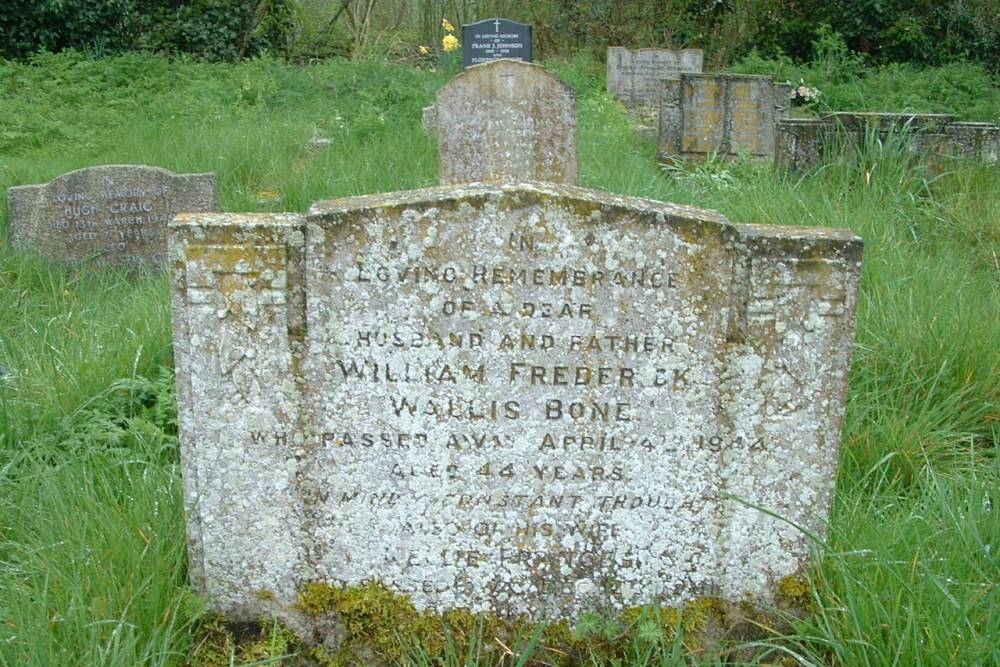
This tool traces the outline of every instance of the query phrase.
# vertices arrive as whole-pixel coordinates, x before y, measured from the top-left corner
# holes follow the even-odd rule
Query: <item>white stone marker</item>
[[[171,223],[174,323],[185,495],[193,579],[215,609],[237,617],[290,613],[299,587],[310,581],[349,587],[375,578],[424,609],[466,608],[508,616],[571,618],[609,603],[615,610],[646,603],[673,605],[700,595],[771,599],[775,580],[801,571],[810,556],[810,541],[794,525],[822,534],[831,503],[852,343],[862,241],[845,230],[737,225],[710,211],[550,184],[478,184],[320,202],[307,215],[186,215]]]
[[[607,51],[607,91],[632,109],[648,109],[658,112],[664,79],[678,79],[681,73],[701,73],[703,69],[703,51],[699,49],[689,49],[677,50],[654,48],[632,50],[622,47],[609,47]]]

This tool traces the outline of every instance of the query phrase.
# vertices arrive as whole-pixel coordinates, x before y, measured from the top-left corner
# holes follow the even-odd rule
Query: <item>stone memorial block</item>
[[[846,230],[732,224],[716,212],[547,183],[477,184],[318,202],[307,215],[182,214],[170,225],[174,327],[184,486],[193,580],[215,610],[237,617],[294,615],[296,597],[308,582],[348,588],[375,579],[423,609],[465,609],[508,617],[572,618],[588,610],[683,602],[702,595],[773,600],[775,582],[801,571],[810,557],[810,539],[796,525],[822,536],[831,504],[850,361],[862,242]]]
[[[463,68],[500,59],[514,59],[528,62],[532,62],[532,26],[507,19],[492,18],[462,26],[462,46]]]
[[[867,140],[876,140],[884,145],[891,141],[897,142],[916,158],[927,161],[934,167],[941,167],[947,158],[957,158],[993,163],[997,162],[1000,139],[1000,127],[989,123],[969,122],[957,122],[953,115],[871,112],[833,112],[820,118],[806,119],[782,119],[777,126],[775,163],[781,167],[800,171],[821,161],[827,152],[846,148],[856,151],[865,145]]]
[[[778,85],[769,76],[681,73],[679,80],[664,80],[660,108],[659,159],[665,163],[677,158],[704,159],[712,155],[733,156],[745,153],[757,158],[772,159],[774,154],[777,121],[789,112],[788,86]]]
[[[664,79],[678,79],[681,73],[701,73],[703,66],[703,52],[699,49],[689,49],[677,50],[654,48],[646,48],[633,51],[623,47],[609,47],[607,53],[607,90],[628,107],[634,109],[650,109],[656,112],[659,108]]]
[[[438,91],[434,111],[438,140],[440,182],[445,184],[500,179],[537,180],[561,183],[577,183],[579,169],[576,94],[570,87],[539,65],[511,60],[499,60],[470,67]]]
[[[136,165],[112,165],[86,168],[70,172],[45,184],[12,187],[8,189],[12,244],[18,247],[36,249],[57,260],[75,262],[92,259],[111,265],[161,267],[165,260],[167,224],[177,212],[218,212],[219,200],[215,174],[177,174],[161,168]]]

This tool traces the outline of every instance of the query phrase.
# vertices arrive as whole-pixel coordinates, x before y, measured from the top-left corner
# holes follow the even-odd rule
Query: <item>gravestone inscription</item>
[[[438,91],[433,113],[438,139],[440,181],[444,184],[499,179],[539,180],[574,184],[578,178],[577,100],[573,89],[539,65],[512,60],[498,60],[473,66],[461,73]]]
[[[137,165],[110,165],[82,169],[70,172],[45,184],[12,187],[8,190],[12,244],[18,247],[33,248],[59,261],[75,262],[91,259],[111,265],[161,267],[165,261],[167,224],[177,212],[218,212],[219,204],[215,174],[177,174],[161,168]]]
[[[480,21],[462,26],[462,45],[463,67],[484,63],[499,59],[514,59],[528,62],[532,62],[532,25],[505,19],[493,18]]]
[[[655,112],[659,107],[664,79],[678,79],[681,73],[701,73],[703,66],[703,52],[699,49],[688,49],[678,50],[651,48],[632,50],[622,47],[609,47],[607,53],[607,91],[630,108],[643,110],[650,109]]]
[[[852,343],[862,241],[846,230],[734,225],[716,212],[544,183],[459,185],[316,203],[307,215],[184,214],[171,223],[174,328],[184,484],[192,576],[215,610],[239,617],[288,613],[306,581],[353,587],[375,578],[422,609],[467,609],[510,617],[567,618],[610,604],[614,610],[654,602],[672,606],[700,595],[771,598],[776,580],[801,571],[810,555],[806,530],[821,534],[831,504]]]

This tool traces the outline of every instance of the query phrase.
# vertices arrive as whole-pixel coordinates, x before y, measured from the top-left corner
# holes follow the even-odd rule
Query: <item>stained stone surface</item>
[[[573,184],[577,183],[579,167],[576,95],[572,89],[540,65],[507,59],[471,66],[438,91],[434,111],[438,140],[440,182],[447,184],[501,179],[534,180]]]
[[[110,165],[82,169],[67,173],[45,184],[11,187],[8,191],[12,244],[18,247],[31,247],[55,259],[71,263],[91,259],[110,265],[160,267],[165,263],[167,224],[177,212],[218,212],[219,205],[215,174],[177,174],[161,168],[138,165]]]
[[[660,108],[659,159],[666,162],[676,158],[704,159],[710,156],[732,157],[745,153],[755,158],[770,159],[774,156],[777,121],[788,115],[789,105],[788,85],[776,84],[769,76],[714,74],[691,74],[681,73],[679,80],[664,80]]]
[[[659,602],[670,606],[701,595],[771,599],[775,580],[800,571],[809,559],[809,541],[796,525],[822,535],[832,497],[853,334],[862,242],[846,230],[734,225],[716,212],[550,184],[471,184],[316,203],[307,215],[181,215],[170,225],[174,327],[184,485],[192,577],[216,610],[238,617],[291,614],[298,589],[306,581],[351,587],[375,578],[423,609],[465,608],[512,617],[572,618],[584,611]]]
[[[628,107],[633,109],[658,111],[664,79],[678,79],[681,73],[701,73],[703,66],[703,52],[699,49],[689,49],[677,50],[654,48],[632,50],[622,47],[609,47],[607,53],[607,91],[619,99]]]
[[[777,126],[775,163],[780,167],[799,170],[810,167],[820,161],[828,150],[846,148],[861,149],[869,136],[883,143],[895,141],[915,157],[928,162],[935,167],[943,167],[947,158],[958,158],[988,163],[997,163],[1000,143],[1000,127],[991,123],[969,122],[957,122],[954,116],[943,114],[920,114],[864,112],[833,112],[820,118],[802,119],[781,119]]]

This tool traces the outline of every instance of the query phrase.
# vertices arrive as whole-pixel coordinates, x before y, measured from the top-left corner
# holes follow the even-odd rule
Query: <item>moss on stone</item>
[[[778,601],[789,605],[797,609],[804,610],[811,608],[813,602],[812,595],[812,587],[809,581],[805,576],[796,574],[779,579],[775,585],[775,590]]]
[[[301,588],[295,608],[313,619],[320,634],[311,641],[301,639],[275,620],[254,624],[230,624],[220,617],[209,617],[200,624],[189,662],[194,667],[225,667],[272,659],[272,665],[334,667],[400,664],[418,653],[436,664],[465,655],[469,648],[495,662],[508,651],[518,653],[534,637],[538,642],[529,665],[567,667],[595,660],[611,664],[630,661],[637,651],[670,652],[679,640],[686,654],[698,658],[725,653],[725,641],[757,639],[777,631],[772,614],[748,600],[736,605],[715,597],[699,597],[678,608],[650,606],[631,607],[616,615],[584,614],[574,623],[563,620],[540,624],[522,619],[506,620],[491,614],[476,614],[465,608],[441,612],[417,610],[408,596],[394,593],[381,582],[371,581],[359,586],[338,587],[325,583],[308,583]],[[806,578],[794,575],[775,582],[779,602],[798,605],[809,600],[812,588]],[[315,646],[316,639],[326,639],[325,645]]]

